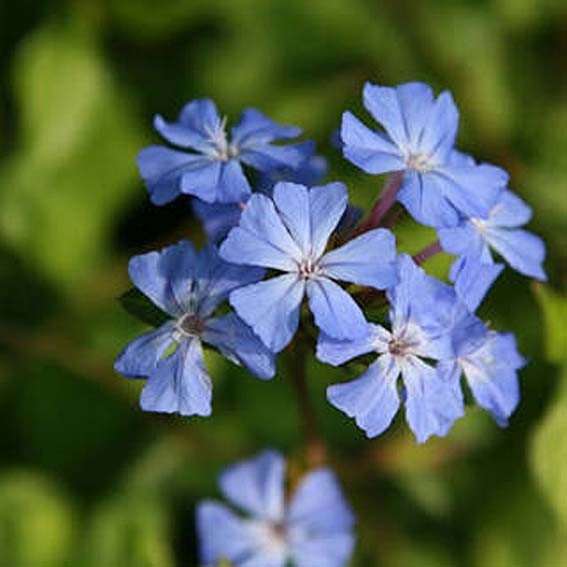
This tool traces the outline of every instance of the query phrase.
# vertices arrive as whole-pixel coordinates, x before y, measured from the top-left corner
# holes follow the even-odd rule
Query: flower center
[[[422,332],[415,324],[407,323],[404,327],[397,332],[395,332],[388,342],[388,350],[393,357],[404,357],[411,354],[415,354],[420,345],[422,344],[423,340]]]
[[[415,171],[420,173],[424,173],[428,172],[432,170],[434,166],[430,157],[422,153],[415,153],[413,154],[409,154],[406,159],[406,164],[408,168]]]
[[[182,336],[187,337],[198,337],[204,332],[205,328],[205,324],[203,320],[197,315],[192,313],[187,313],[178,319],[176,326],[177,330]]]
[[[473,218],[469,218],[470,222],[477,231],[479,234],[484,235],[486,232],[488,227],[488,223],[486,220],[479,218],[475,217],[471,217]]]
[[[206,131],[208,135],[208,140],[213,146],[212,152],[215,158],[222,161],[226,161],[237,156],[239,152],[238,148],[236,145],[228,143],[226,129],[227,118],[226,116],[219,120],[214,128],[207,128]]]
[[[306,259],[299,265],[298,272],[301,278],[305,280],[313,279],[318,276],[321,270],[316,260],[310,259]]]

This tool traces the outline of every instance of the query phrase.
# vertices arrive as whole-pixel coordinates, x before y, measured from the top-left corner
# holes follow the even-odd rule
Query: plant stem
[[[397,194],[402,182],[404,173],[403,171],[399,171],[390,175],[380,195],[368,216],[362,223],[355,233],[357,235],[366,232],[379,226],[381,222],[396,201]]]
[[[326,461],[327,455],[326,445],[320,433],[315,410],[309,390],[307,382],[307,376],[306,367],[308,351],[304,342],[300,336],[298,336],[295,344],[295,348],[291,350],[287,359],[290,377],[297,403],[298,409],[301,419],[305,445],[305,452],[306,460],[310,468],[317,467]]]
[[[440,242],[437,240],[431,244],[423,249],[413,256],[413,259],[417,265],[421,265],[426,261],[437,254],[443,251],[441,247]]]

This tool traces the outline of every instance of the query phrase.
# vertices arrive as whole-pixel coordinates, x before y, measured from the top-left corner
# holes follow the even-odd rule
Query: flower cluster
[[[139,152],[138,165],[153,204],[161,205],[187,194],[210,244],[198,253],[188,241],[132,258],[128,269],[133,283],[164,315],[164,324],[129,344],[116,361],[116,370],[125,376],[147,378],[140,400],[143,410],[205,416],[211,413],[211,381],[203,361],[203,345],[211,347],[258,378],[269,379],[276,375],[275,358],[294,341],[306,341],[321,362],[338,367],[371,353],[375,358],[358,379],[329,386],[327,400],[373,438],[386,430],[403,405],[407,422],[418,442],[447,434],[456,420],[465,414],[464,382],[479,406],[490,412],[498,424],[505,425],[519,402],[518,370],[525,364],[512,334],[494,331],[475,314],[478,306],[505,266],[494,259],[493,253],[524,275],[544,280],[545,246],[540,238],[522,228],[530,219],[531,209],[507,187],[508,175],[502,168],[479,162],[455,148],[459,116],[451,95],[447,91],[436,97],[425,83],[409,83],[392,88],[366,84],[363,94],[363,104],[382,129],[371,129],[348,111],[343,116],[340,133],[343,156],[368,174],[391,174],[373,209],[364,219],[349,202],[346,186],[337,182],[321,184],[328,168],[311,141],[298,141],[301,129],[279,125],[255,109],[246,109],[228,136],[225,122],[210,99],[187,103],[175,123],[156,116],[153,126],[176,149],[154,145]],[[218,504],[204,502],[197,513],[204,562],[210,564],[224,557],[241,566],[335,566],[344,566],[352,551],[352,516],[329,469],[312,470],[296,488],[290,501],[284,499],[284,460],[269,451],[226,472],[220,481],[224,495],[252,517],[244,519]],[[439,240],[413,258],[397,249],[393,231],[397,201],[415,221],[436,229]],[[445,283],[427,274],[421,266],[429,255],[442,251],[457,256]],[[375,316],[387,304],[387,318]]]

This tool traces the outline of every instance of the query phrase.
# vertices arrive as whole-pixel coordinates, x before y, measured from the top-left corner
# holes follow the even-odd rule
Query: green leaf
[[[174,563],[173,555],[169,542],[169,525],[166,511],[160,503],[152,498],[145,498],[138,493],[134,495],[120,495],[102,504],[95,512],[87,532],[82,565],[89,567],[172,567]]]
[[[122,306],[127,312],[141,321],[157,328],[171,318],[153,304],[145,295],[136,288],[132,288],[119,297],[119,301]]]
[[[70,26],[47,24],[32,33],[21,43],[14,60],[15,99],[18,105],[21,130],[18,146],[9,159],[0,164],[0,175],[4,180],[0,194],[0,235],[26,262],[69,291],[78,289],[110,255],[112,226],[131,191],[136,190],[135,155],[142,143],[132,112],[132,104],[118,88],[101,55],[94,39]]]
[[[0,480],[0,544],[1,564],[12,567],[56,567],[69,564],[70,559],[69,554],[73,537],[73,519],[71,510],[65,498],[45,479],[34,474],[25,472],[4,473]]]
[[[536,431],[533,439],[531,457],[532,468],[542,491],[547,498],[549,504],[556,514],[567,534],[567,366],[563,368],[562,375],[555,401]]]
[[[558,362],[567,360],[567,296],[563,296],[555,292],[547,286],[539,284],[534,288],[541,307],[544,321],[545,335],[545,349],[547,359],[553,362]]]

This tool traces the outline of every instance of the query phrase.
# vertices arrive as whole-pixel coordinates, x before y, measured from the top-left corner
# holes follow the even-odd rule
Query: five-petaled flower
[[[215,566],[220,559],[225,558],[237,567],[283,567],[292,560],[294,567],[344,567],[350,558],[354,545],[353,527],[354,517],[332,471],[327,468],[318,468],[305,475],[288,500],[285,493],[285,462],[282,456],[274,451],[265,451],[257,456],[228,468],[220,477],[220,488],[225,497],[249,516],[243,517],[224,505],[213,501],[204,501],[197,507],[197,525],[200,542],[201,562],[207,566]]]
[[[430,87],[422,83],[406,83],[393,88],[377,86],[367,82],[363,92],[364,105],[373,118],[384,127],[385,132],[374,131],[365,126],[350,112],[344,112],[341,132],[344,156],[367,173],[377,174],[399,171],[404,171],[403,181],[397,198],[418,222],[435,227],[457,226],[462,216],[486,218],[508,180],[508,175],[502,169],[486,164],[478,165],[454,149],[459,120],[458,111],[449,92],[445,91],[435,100]]]
[[[505,190],[490,211],[489,215],[486,219],[475,217],[463,219],[457,227],[439,229],[438,234],[443,249],[450,253],[469,258],[475,258],[486,264],[493,263],[491,248],[495,251],[515,269],[522,274],[542,280],[547,280],[542,264],[545,258],[545,246],[542,239],[536,235],[520,228],[531,219],[531,209],[519,197],[509,190]]]
[[[245,202],[251,193],[250,184],[243,171],[241,163],[265,173],[283,167],[297,169],[309,156],[309,147],[305,144],[275,145],[275,141],[295,138],[301,134],[301,129],[277,124],[255,109],[244,109],[239,121],[231,130],[231,137],[226,136],[226,118],[221,118],[213,101],[209,99],[200,99],[188,103],[181,111],[176,123],[168,123],[158,114],[154,120],[154,127],[169,143],[192,152],[174,150],[164,146],[151,146],[142,150],[137,159],[140,172],[146,182],[153,204],[161,205],[173,200],[181,193],[195,196],[209,203],[218,202],[222,203]]]
[[[278,353],[290,342],[298,327],[302,301],[306,293],[317,326],[327,334],[339,339],[358,338],[365,336],[369,330],[363,313],[352,297],[333,280],[339,280],[381,289],[391,286],[396,280],[394,237],[390,231],[383,229],[372,230],[329,252],[324,253],[330,237],[340,221],[347,207],[347,192],[343,184],[335,183],[311,188],[287,182],[280,182],[275,186],[272,199],[258,193],[252,196],[241,216],[239,226],[232,229],[220,249],[221,257],[236,264],[266,267],[285,272],[285,274],[234,290],[230,295],[230,302],[240,316],[271,350]]]
[[[172,318],[156,330],[143,335],[126,347],[115,363],[116,370],[127,377],[147,377],[148,381],[141,393],[141,406],[144,410],[179,414],[208,416],[211,412],[211,382],[204,365],[202,344],[206,343],[216,348],[226,357],[237,364],[243,364],[255,375],[263,379],[272,378],[275,372],[274,356],[235,313],[214,317],[214,312],[234,288],[261,279],[264,270],[230,265],[219,258],[216,248],[210,245],[197,254],[190,242],[182,241],[159,252],[152,252],[132,258],[129,265],[129,274],[136,287]]]

